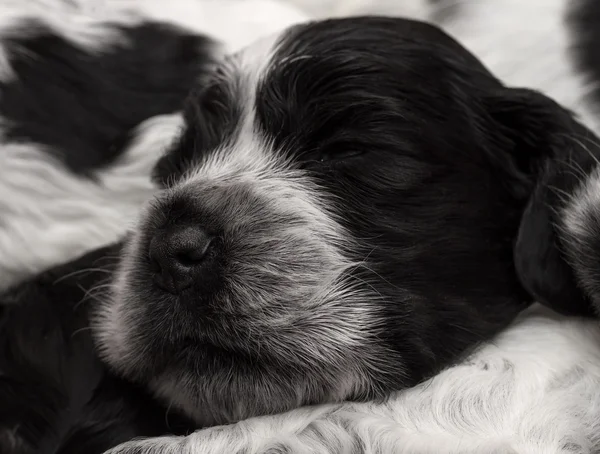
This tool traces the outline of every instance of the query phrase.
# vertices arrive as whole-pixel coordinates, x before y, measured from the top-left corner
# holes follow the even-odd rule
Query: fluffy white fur
[[[133,220],[140,207],[154,192],[149,175],[167,141],[179,131],[180,119],[177,114],[152,118],[138,126],[134,142],[125,155],[109,169],[98,173],[96,181],[76,176],[63,168],[62,164],[40,149],[40,145],[29,143],[8,143],[0,138],[2,149],[0,156],[0,209],[2,216],[0,223],[0,287],[5,287],[19,280],[72,257],[114,241],[125,232],[129,220]]]
[[[582,181],[580,186],[573,197],[570,198],[562,213],[562,217],[564,224],[564,228],[574,237],[592,237],[598,234],[595,228],[595,224],[590,221],[590,213],[595,213],[600,205],[600,162],[599,167],[584,181]]]

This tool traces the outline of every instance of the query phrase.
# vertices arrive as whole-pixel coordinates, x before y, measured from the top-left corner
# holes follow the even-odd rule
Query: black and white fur
[[[236,425],[201,431],[184,438],[170,437],[125,443],[114,453],[309,452],[450,452],[569,452],[596,449],[600,370],[597,322],[567,321],[533,313],[516,323],[496,341],[424,384],[378,403],[372,402],[429,377],[499,331],[525,306],[520,281],[533,293],[535,278],[519,259],[532,257],[531,243],[516,242],[518,280],[512,258],[515,239],[529,234],[528,210],[538,202],[538,188],[550,167],[588,153],[581,141],[596,139],[572,114],[537,91],[505,87],[459,45],[434,27],[401,19],[359,18],[301,25],[262,41],[227,59],[187,102],[184,130],[157,166],[156,177],[166,188],[144,211],[123,255],[110,298],[99,309],[92,326],[103,358],[115,371],[151,389],[158,398],[178,408],[202,426],[242,421]],[[215,238],[204,260],[184,263],[178,254],[189,251],[165,239],[180,229],[200,229]],[[170,269],[174,259],[194,280],[183,288],[155,284],[157,275],[178,280],[180,269]],[[587,301],[570,277],[559,274],[574,298],[572,312],[587,311]],[[318,406],[278,416],[242,420],[313,404],[366,400],[371,403]],[[157,238],[171,263],[157,262],[152,252]],[[531,354],[555,338],[552,352],[537,359]],[[543,286],[538,296],[548,305],[558,296]],[[574,346],[573,362],[559,356]],[[544,433],[549,419],[557,426]]]
[[[259,452],[286,447],[293,452],[337,452],[348,452],[356,446],[365,446],[385,452],[440,452],[509,452],[592,452],[596,445],[598,370],[597,332],[594,323],[560,319],[546,314],[527,314],[524,318],[469,360],[444,372],[424,385],[393,396],[388,405],[372,404],[349,404],[310,408],[278,417],[253,419],[224,429],[201,431],[186,439],[170,438],[143,443],[147,451],[176,450],[184,443],[189,452],[233,452],[237,449]],[[495,14],[477,15],[458,23],[453,32],[471,48],[474,43],[489,43],[477,53],[501,76],[519,74],[518,68],[534,68],[533,63],[556,57],[556,64],[541,66],[547,70],[523,71],[530,75],[525,85],[545,89],[545,80],[550,83],[548,93],[581,112],[587,112],[580,105],[583,80],[564,59],[564,54],[553,52],[515,52],[493,33],[509,29],[501,23],[493,28],[485,18],[515,18],[526,6],[502,1]],[[522,43],[530,43],[543,36],[546,49],[555,50],[554,34],[562,36],[561,20],[563,11],[555,1],[544,15],[535,15],[539,19],[549,19],[534,29],[527,26],[532,19],[523,20]],[[63,244],[47,263],[77,254],[77,248]],[[94,232],[92,226],[104,217],[94,203],[89,223],[79,225]],[[120,222],[107,238],[100,237],[98,243],[114,238],[125,228]],[[115,201],[109,189],[101,203],[106,207],[114,206]],[[160,3],[153,3],[156,14],[163,15],[178,8],[161,8]],[[135,212],[139,199],[121,210],[126,214]],[[38,244],[55,245],[60,235],[55,235]],[[169,132],[177,131],[179,117],[166,117],[174,127]],[[72,174],[60,166],[57,181]],[[164,138],[159,134],[158,147],[139,148],[160,150]],[[184,13],[189,26],[198,17]],[[585,122],[592,126],[594,117],[584,113]],[[149,170],[150,162],[146,168],[133,170],[134,176]],[[485,29],[470,36],[473,26]],[[144,173],[141,182],[152,190]],[[489,50],[506,49],[490,57]],[[61,211],[51,218],[62,222]],[[490,2],[479,2],[489,8],[495,8]],[[37,265],[36,255],[32,255],[31,264]],[[40,203],[40,208],[50,207],[48,203]],[[518,75],[512,81],[521,85]],[[592,97],[583,99],[588,106]],[[259,64],[263,53],[258,51]],[[158,117],[155,125],[162,125]]]
[[[157,190],[149,178],[157,159],[181,127],[181,106],[189,91],[223,53],[253,40],[263,32],[277,29],[297,17],[293,10],[269,1],[258,0],[242,5],[175,0],[165,12],[162,1],[103,2],[34,0],[26,2],[3,0],[0,4],[0,270],[0,288],[13,287],[0,298],[0,350],[0,453],[101,453],[116,444],[135,437],[187,431],[192,426],[178,423],[176,411],[159,405],[134,386],[105,372],[92,348],[87,311],[102,293],[97,287],[103,285],[114,260],[95,260],[109,252],[99,251],[27,281],[30,276],[120,238],[143,203]],[[249,17],[248,11],[259,13],[259,18]],[[277,14],[278,24],[269,14]]]
[[[117,240],[155,189],[149,178],[151,171],[166,145],[179,130],[181,103],[202,72],[219,56],[249,43],[262,34],[277,30],[304,17],[293,9],[269,0],[238,2],[175,0],[166,3],[160,0],[1,0],[0,5],[0,163],[0,289],[51,266],[76,257],[84,252]]]
[[[148,396],[146,391],[107,372],[94,350],[89,325],[89,314],[97,300],[105,297],[108,280],[118,261],[118,245],[96,250],[68,264],[53,268],[3,294],[0,298],[0,372],[0,452],[15,454],[77,453],[100,454],[119,443],[143,436],[156,436],[168,433],[187,434],[193,429],[192,423]]]

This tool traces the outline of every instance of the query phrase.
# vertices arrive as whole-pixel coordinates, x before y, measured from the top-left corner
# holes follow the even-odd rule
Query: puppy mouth
[[[259,359],[262,364],[269,359],[260,351],[260,358],[255,350],[239,345],[239,341],[234,341],[230,344],[224,346],[222,342],[216,343],[204,338],[201,339],[196,337],[186,336],[178,344],[176,348],[177,352],[190,360],[197,365],[199,360],[201,363],[210,364],[212,368],[218,364],[222,366],[240,368],[251,368],[259,363]]]
[[[236,317],[235,325],[226,319],[230,317],[214,314],[204,314],[201,318],[197,319],[194,328],[175,336],[171,345],[178,350],[183,349],[187,351],[194,351],[209,354],[240,355],[247,354],[261,340],[257,338],[260,334],[256,333],[252,337],[247,330],[247,326],[244,321],[245,317]]]

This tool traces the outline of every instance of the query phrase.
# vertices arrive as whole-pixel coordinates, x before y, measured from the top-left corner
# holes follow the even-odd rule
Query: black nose
[[[169,228],[156,234],[149,244],[149,256],[157,269],[155,277],[155,282],[158,286],[171,293],[177,294],[191,286],[199,269],[203,266],[213,238],[198,226],[180,226]]]

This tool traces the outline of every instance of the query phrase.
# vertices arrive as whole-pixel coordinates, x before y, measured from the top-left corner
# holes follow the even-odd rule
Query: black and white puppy
[[[562,160],[582,146],[575,136],[591,134],[560,106],[537,92],[505,87],[459,44],[435,27],[410,20],[365,17],[304,24],[259,42],[226,60],[189,100],[184,113],[184,131],[156,167],[156,177],[166,188],[144,211],[126,247],[110,295],[94,316],[93,331],[103,359],[119,374],[148,388],[160,399],[185,413],[200,426],[233,422],[313,404],[382,398],[431,376],[507,326],[528,303],[520,282],[528,283],[533,279],[513,263],[514,239],[528,230],[520,222],[536,177],[549,160]],[[400,424],[385,438],[359,427],[375,414],[401,418],[402,397],[384,403],[361,406],[323,407],[198,433],[186,438],[164,438],[126,443],[113,452],[346,452],[381,449],[412,450],[396,445],[404,429]],[[515,396],[503,395],[500,386],[500,397],[490,400],[499,406]],[[506,449],[510,442],[491,439],[493,449]],[[472,361],[475,371],[489,371],[490,364]],[[532,419],[529,429],[535,432],[539,420]],[[575,303],[585,308],[585,297]]]
[[[297,278],[298,270],[315,270],[313,259],[341,256],[341,266],[320,269],[322,276],[313,272],[285,286],[278,287],[282,265],[290,265],[287,257],[273,263],[278,266],[265,278],[265,262],[255,261],[235,275],[247,280],[248,267],[258,266],[256,276],[263,277],[260,282],[251,282],[255,295],[262,296],[269,290],[280,290],[262,299],[247,299],[266,303],[249,315],[262,325],[269,320],[279,321],[276,336],[269,337],[269,351],[260,354],[261,362],[249,363],[246,377],[237,377],[241,390],[251,390],[258,372],[280,370],[292,361],[296,363],[282,374],[274,374],[275,381],[293,375],[309,387],[320,379],[330,380],[329,396],[316,396],[314,402],[345,397],[352,398],[369,397],[355,392],[351,388],[356,381],[355,369],[336,371],[344,361],[352,366],[373,363],[384,366],[381,375],[366,376],[373,395],[386,386],[406,386],[435,371],[467,345],[489,336],[511,319],[521,294],[506,255],[486,242],[484,234],[498,239],[508,232],[502,244],[510,246],[517,227],[517,212],[525,203],[529,189],[528,174],[536,172],[538,156],[560,154],[562,143],[550,133],[554,130],[569,134],[580,129],[559,108],[538,95],[525,91],[505,89],[455,44],[436,32],[419,31],[423,26],[411,27],[408,23],[394,28],[390,58],[384,62],[383,45],[378,45],[378,52],[368,52],[370,58],[349,59],[358,40],[371,47],[383,33],[389,38],[390,31],[376,30],[381,26],[358,27],[352,44],[345,48],[338,38],[331,40],[343,51],[329,55],[325,48],[315,55],[313,68],[327,66],[328,57],[332,66],[331,77],[322,74],[316,80],[309,64],[303,72],[281,73],[281,88],[270,93],[283,93],[287,82],[290,96],[282,97],[280,103],[268,103],[279,112],[295,112],[295,105],[308,125],[342,125],[339,130],[323,128],[321,140],[316,127],[300,128],[304,123],[295,114],[280,115],[284,122],[281,131],[285,146],[279,147],[273,133],[267,135],[262,127],[257,132],[272,138],[274,147],[246,148],[248,153],[266,157],[270,163],[258,162],[256,169],[246,167],[242,159],[240,171],[228,168],[226,157],[216,158],[216,149],[210,150],[215,162],[207,167],[192,147],[180,148],[186,156],[177,155],[176,149],[163,163],[161,174],[184,173],[203,172],[219,164],[236,186],[245,170],[248,177],[248,194],[252,195],[257,184],[274,185],[271,202],[257,198],[255,204],[242,193],[228,199],[248,202],[248,209],[235,205],[240,217],[260,226],[284,226],[279,229],[252,230],[254,237],[285,240],[274,245],[266,240],[262,250],[257,250],[255,241],[249,234],[250,247],[246,250],[255,257],[282,256],[294,239],[294,261],[288,269]],[[200,452],[264,451],[278,448],[301,452],[348,452],[358,446],[403,452],[485,452],[536,449],[546,453],[580,446],[584,450],[587,437],[592,441],[598,419],[594,409],[599,396],[590,390],[598,389],[598,368],[597,333],[590,324],[565,322],[546,317],[530,316],[511,328],[491,345],[422,386],[392,396],[385,404],[349,404],[314,407],[270,418],[258,418],[224,429],[198,432],[189,438],[153,439],[133,446],[148,451],[167,449]],[[95,452],[127,438],[173,431],[173,410],[169,411],[168,427],[159,419],[165,410],[139,398],[145,395],[134,387],[107,375],[101,368],[85,369],[87,363],[98,366],[90,352],[89,338],[79,328],[84,327],[87,306],[75,304],[89,292],[97,298],[103,297],[94,287],[105,278],[101,271],[92,272],[85,278],[80,275],[67,276],[73,271],[113,266],[92,254],[66,267],[54,270],[6,297],[3,301],[10,309],[3,312],[4,326],[12,327],[4,341],[6,354],[2,369],[7,399],[14,399],[3,416],[4,428],[2,440],[10,450],[17,446],[25,451],[54,452],[59,445],[66,452]],[[75,177],[76,167],[66,168],[64,156],[70,149],[58,151],[34,141],[23,141],[32,134],[4,137],[3,150],[21,150],[7,154],[6,164],[16,164],[11,167],[1,166],[3,184],[7,184],[2,201],[12,210],[3,219],[3,251],[14,255],[3,254],[3,277],[9,282],[31,267],[39,267],[63,255],[111,238],[124,229],[121,215],[137,211],[137,205],[153,191],[145,178],[145,168],[151,166],[154,154],[179,126],[179,115],[155,117],[136,130],[131,146],[119,147],[104,169],[90,166],[90,180]],[[41,17],[46,27],[9,27],[14,50],[7,55],[20,64],[11,67],[20,77],[14,80],[30,83],[36,79],[31,77],[44,68],[39,62],[64,62],[52,69],[51,76],[59,79],[67,76],[71,82],[56,102],[65,103],[73,82],[87,87],[78,98],[82,101],[95,92],[90,84],[86,85],[88,71],[71,71],[75,63],[68,56],[77,55],[75,62],[85,61],[90,66],[105,67],[106,61],[98,66],[99,56],[115,58],[134,44],[130,57],[144,55],[141,43],[135,44],[135,33],[144,22],[134,16],[115,14],[111,20],[122,24],[118,30],[105,26],[90,26],[89,10],[66,14],[50,13],[60,5],[68,9],[78,2],[50,3],[28,2],[29,16]],[[256,58],[246,55],[221,77],[238,77],[237,82],[252,87],[253,77],[269,81],[267,63],[282,62],[292,40],[283,38],[271,61],[265,59],[259,46],[252,49]],[[215,117],[238,119],[249,118],[242,108],[238,116],[219,110],[220,88],[227,94],[231,89],[225,80],[206,90],[213,93],[213,99],[197,111],[208,131],[197,140],[201,153],[224,130]],[[329,156],[339,143],[345,154],[344,137],[347,133],[350,142],[362,147],[355,152],[383,150],[381,155],[365,154],[326,163],[316,163],[323,142]],[[308,249],[297,241],[307,237],[301,228],[311,222],[315,213],[333,225],[333,230],[325,230],[317,223],[316,235],[308,237],[307,245],[330,245],[329,249]],[[313,30],[293,31],[302,58],[295,62],[288,58],[289,63],[299,63],[315,50],[313,41],[307,37]],[[74,122],[78,116],[67,114],[41,117],[43,121],[34,122],[35,115],[20,118],[27,127],[61,124],[59,120]],[[332,295],[305,301],[295,295],[274,311],[271,302],[278,300],[301,287],[310,295],[320,288]],[[288,218],[271,216],[266,221],[249,216],[247,210],[263,206],[262,212],[271,213],[278,202]],[[424,81],[416,69],[422,59],[430,79],[432,69],[444,68],[444,78]],[[395,263],[406,266],[397,270],[384,266],[388,247],[399,251]],[[366,67],[377,69],[370,76],[379,82],[365,87],[358,78],[352,86],[353,73],[364,78]],[[326,286],[329,279],[344,268],[351,272],[339,274],[351,287]],[[35,351],[48,332],[52,333],[53,342],[47,344],[42,362],[36,358]],[[205,348],[222,348],[221,344],[235,342],[240,329],[225,334],[218,345]],[[316,373],[308,368],[317,361],[333,369],[329,374]],[[384,318],[394,310],[390,296],[404,295],[399,301],[395,320]],[[103,109],[92,108],[91,112],[105,113],[96,117],[99,125],[113,118]],[[489,305],[499,311],[497,320],[490,320],[496,314],[480,314],[475,304],[481,304],[480,313]],[[244,152],[235,142],[227,146],[220,144],[216,147],[221,151]],[[186,34],[179,31],[169,39],[160,41],[178,48],[179,37]],[[378,213],[393,213],[397,206],[403,206],[403,216],[377,217]],[[48,310],[51,304],[65,308],[64,319]],[[397,95],[377,100],[378,86]],[[158,248],[153,253],[154,261],[172,260]],[[148,300],[159,315],[164,314],[153,293]],[[86,387],[71,387],[75,377],[86,377]],[[417,346],[404,349],[396,344],[397,339],[406,339]],[[298,155],[307,150],[311,137],[313,141],[313,157],[308,154],[304,160]],[[83,404],[97,384],[107,381],[87,404]],[[539,431],[548,417],[553,420],[554,430]],[[193,73],[199,62],[184,60],[180,62]],[[52,195],[68,201],[57,206],[46,202]],[[352,222],[362,220],[360,231],[370,233],[359,238]],[[382,378],[401,361],[407,370],[389,372],[387,382]],[[264,325],[251,336],[260,342],[264,339]],[[157,278],[157,284],[168,288],[176,283],[167,279]],[[285,192],[305,196],[280,199],[282,185]],[[292,344],[303,335],[310,338],[305,346]],[[431,245],[440,250],[439,261],[431,258]],[[4,92],[28,85],[10,85],[5,78]],[[349,31],[332,27],[335,36],[344,37]],[[406,334],[386,329],[394,321]],[[353,128],[348,133],[343,126],[346,113]],[[55,241],[65,235],[64,226],[69,226],[67,243]],[[365,199],[370,205],[371,219],[365,219]],[[26,11],[22,3],[17,2],[10,11]],[[96,43],[84,39],[90,31],[95,31]],[[260,411],[241,399],[245,411]],[[407,49],[399,55],[414,57],[400,60],[395,53],[401,47]],[[168,11],[157,2],[155,6],[161,17]],[[182,14],[191,24],[198,20],[198,16]],[[4,116],[18,110],[19,104],[12,102],[13,110],[4,110]],[[248,352],[235,348],[234,354],[242,359]],[[14,358],[29,358],[21,365],[15,368]],[[149,334],[159,328],[148,318]],[[198,161],[198,166],[180,165],[184,160]],[[192,2],[172,2],[169,11],[183,11],[173,5]],[[386,189],[381,199],[374,197],[375,190]],[[25,334],[35,342],[16,342]],[[493,295],[503,281],[511,284]],[[219,187],[200,189],[201,194],[208,190],[218,193]],[[261,140],[250,135],[249,144],[254,145]],[[278,358],[271,359],[279,346],[283,347]],[[40,183],[37,193],[33,190],[32,180]],[[147,345],[142,335],[136,348]],[[397,321],[403,309],[406,314],[405,321]],[[305,206],[313,210],[304,210],[298,218],[297,210]],[[92,44],[100,45],[101,52],[93,52]],[[116,136],[128,136],[127,127],[121,126],[123,133]],[[409,121],[396,121],[398,112]],[[47,151],[55,152],[57,159],[40,159],[52,156]],[[499,259],[496,269],[486,264]],[[240,295],[247,291],[247,286],[235,290]],[[40,30],[46,45],[42,46],[38,38]],[[461,276],[461,270],[472,272],[470,277]],[[454,330],[442,332],[458,320]],[[338,57],[345,63],[337,72]],[[123,203],[117,203],[116,193],[121,193]],[[300,229],[295,233],[290,222],[295,222]],[[26,98],[30,91],[21,89],[19,93]],[[289,314],[289,323],[281,315],[284,310]],[[357,353],[344,348],[357,345]],[[445,110],[457,116],[438,115]],[[340,319],[348,313],[347,322],[340,324]],[[17,390],[14,386],[19,383],[29,384]],[[9,24],[12,16],[4,14],[3,18]],[[510,184],[508,189],[501,188],[501,181]],[[349,190],[336,188],[336,184],[344,184]],[[238,224],[236,228],[248,233],[247,228]],[[437,346],[436,351],[428,352],[427,346]],[[230,194],[231,186],[225,185],[223,191]],[[316,329],[302,333],[303,326]],[[402,195],[395,198],[389,196],[393,191]],[[463,307],[456,305],[462,297],[465,303]],[[229,216],[224,207],[219,216]],[[232,322],[245,323],[241,316]],[[156,351],[156,360],[162,360],[161,353]],[[585,374],[580,373],[582,364],[586,364]],[[326,35],[322,28],[316,39]],[[256,97],[257,91],[249,90],[250,96]],[[357,102],[357,95],[369,95]],[[22,155],[28,158],[18,167]],[[273,184],[274,173],[281,177]],[[315,189],[306,196],[306,187]],[[472,261],[476,258],[481,261],[477,267]],[[402,28],[406,34],[394,36]],[[262,99],[270,99],[264,89]],[[304,92],[312,96],[292,96]],[[354,170],[360,165],[365,174]],[[127,27],[119,21],[132,21]],[[188,36],[181,43],[195,40]],[[322,339],[333,339],[323,346]],[[482,207],[472,213],[471,206]],[[234,67],[241,62],[246,69]],[[402,236],[393,232],[400,227]],[[274,345],[280,338],[287,342]],[[114,4],[106,12],[111,16]],[[183,332],[188,341],[196,341]],[[131,331],[117,331],[127,336]],[[304,382],[301,372],[308,372]],[[30,423],[18,426],[23,419]],[[401,77],[412,76],[403,83]],[[148,213],[153,218],[161,213]],[[455,282],[448,282],[454,276],[458,277]],[[552,351],[548,352],[547,345],[553,345]],[[487,265],[490,275],[483,273]],[[382,131],[374,138],[373,131]],[[27,191],[19,190],[26,183]],[[281,405],[296,406],[284,401]],[[155,31],[163,33],[162,25]],[[32,388],[33,383],[45,385]],[[476,325],[488,321],[488,326]],[[209,143],[202,145],[205,136]],[[402,179],[395,179],[400,171]],[[386,355],[378,356],[378,349]],[[406,376],[399,372],[413,372]],[[273,390],[281,394],[281,387]],[[200,371],[206,374],[214,369]],[[12,265],[17,272],[11,274]],[[47,231],[47,236],[37,236]],[[102,391],[106,385],[108,393]]]
[[[86,81],[129,48],[129,58],[152,57],[134,37],[144,27],[164,38],[165,47],[179,48],[179,36],[190,35],[146,24],[148,17],[190,27],[194,30],[236,36],[239,45],[244,28],[216,19],[242,16],[265,17],[254,2],[204,2],[192,0],[171,0],[166,8],[161,0],[69,1],[0,1],[0,60],[2,72],[2,92],[19,92],[32,114],[15,116],[22,107],[13,93],[11,109],[3,108],[2,139],[3,159],[0,169],[3,217],[0,232],[0,285],[4,285],[80,251],[116,238],[125,228],[124,217],[136,213],[139,204],[154,191],[146,176],[163,144],[180,127],[178,114],[150,118],[128,133],[130,121],[115,123],[123,132],[87,135],[77,125],[76,109],[86,104],[98,125],[113,121],[112,114],[98,102],[95,85]],[[547,315],[528,314],[488,346],[423,385],[392,395],[385,405],[378,403],[330,405],[307,408],[279,416],[252,419],[230,427],[198,432],[189,438],[152,439],[135,445],[140,451],[226,452],[264,452],[270,450],[305,452],[348,452],[371,449],[386,452],[591,452],[598,449],[600,336],[594,322],[563,320]],[[70,272],[112,265],[92,255],[47,274],[3,299],[3,316],[5,360],[2,364],[4,420],[2,439],[9,453],[16,447],[35,452],[55,451],[59,441],[65,452],[95,452],[132,436],[174,431],[172,408],[165,427],[162,407],[138,399],[145,394],[125,382],[106,376],[104,370],[84,367],[98,365],[89,353],[89,338],[79,328],[85,326],[86,306],[74,304],[88,294],[101,297],[95,281],[105,279],[101,270],[85,277]],[[559,1],[525,2],[504,1],[470,3],[468,11],[474,12],[451,29],[504,78],[546,89],[567,105],[576,105],[582,92],[576,77],[566,70],[562,52],[567,48],[563,34],[552,32]],[[498,148],[502,157],[520,148],[526,161],[539,144],[540,153],[559,157],[554,163],[568,163],[571,158],[560,159],[567,148],[585,155],[591,137],[541,97],[529,93],[503,89],[490,81],[490,87],[498,87],[502,103],[487,102],[495,97],[479,86],[454,85],[467,93],[454,99],[469,102],[463,108],[474,125],[498,127],[499,143],[472,156],[493,157]],[[53,142],[31,140],[36,128],[66,130],[89,148],[97,137],[131,137],[129,146],[110,147],[112,154],[85,169],[67,165],[69,151],[73,158],[94,157],[94,153],[77,154],[77,149],[56,149],[56,137],[64,141],[64,134],[56,135]],[[47,77],[70,80],[53,102],[64,106],[75,86],[87,88],[58,115],[38,115],[41,106],[52,107],[46,100],[48,84],[34,83],[49,64],[52,69]],[[423,278],[420,267],[399,287],[432,286],[425,302],[435,294],[435,282]],[[522,273],[522,280],[550,303],[559,292],[535,284],[535,275]],[[91,389],[106,378],[108,393],[100,392],[88,405],[82,405]],[[364,332],[349,323],[335,336],[354,335],[358,344]],[[321,183],[315,190],[316,199],[329,198],[330,190]],[[4,134],[4,127],[20,119],[19,134]],[[341,204],[325,203],[335,214],[351,204],[342,197]],[[435,144],[444,142],[433,122],[434,135],[422,139]],[[199,62],[174,59],[194,73]],[[570,276],[559,274],[562,289],[572,289]],[[110,97],[103,91],[110,108],[129,97]],[[74,377],[85,377],[88,387],[71,387]],[[231,14],[218,15],[201,5],[229,9]],[[439,87],[430,81],[414,84],[420,94],[428,86]],[[411,108],[412,88],[404,84],[406,104]],[[455,156],[464,159],[476,151],[473,145]],[[370,299],[367,314],[377,313],[377,299]],[[352,220],[351,213],[342,211],[340,223],[348,231],[345,219]],[[462,171],[462,176],[482,171],[479,165]],[[440,200],[449,202],[444,186],[438,186]],[[420,208],[414,197],[405,202],[413,211]],[[60,316],[48,309],[50,304],[66,309]],[[388,203],[384,197],[372,204],[375,211]],[[494,132],[482,129],[480,146]],[[554,219],[542,210],[541,226]],[[419,142],[401,149],[419,153]],[[142,16],[123,11],[143,6]],[[344,175],[346,167],[331,168],[333,175]],[[396,71],[401,63],[390,58],[390,71]],[[530,27],[531,14],[523,10],[535,11],[536,28]],[[581,162],[565,171],[586,175],[587,170],[575,171]],[[423,198],[422,209],[433,207],[428,196]],[[522,250],[523,257],[541,257],[533,251]],[[283,325],[282,336],[299,331]],[[447,254],[446,232],[438,236]],[[417,131],[412,123],[398,122],[400,126]],[[491,122],[478,123],[479,116],[492,117]],[[384,333],[373,342],[389,343]],[[297,82],[314,84],[314,75]],[[439,267],[451,261],[440,254]],[[372,267],[368,253],[360,262]],[[453,172],[447,159],[438,164]],[[32,18],[46,26],[30,27]],[[68,55],[82,57],[76,66]],[[464,225],[469,232],[478,230],[476,225]],[[419,167],[431,163],[419,156]],[[366,285],[375,281],[369,269]],[[35,354],[41,347],[46,354],[40,359]],[[537,204],[531,201],[529,211],[535,213]],[[313,174],[303,175],[314,185]],[[364,185],[365,197],[373,185]],[[513,220],[499,218],[508,227]],[[265,32],[269,25],[267,20],[260,28]],[[561,242],[561,232],[551,231]],[[528,52],[511,50],[525,46]],[[390,168],[390,175],[397,173],[398,167]],[[181,86],[170,88],[184,94]],[[521,236],[529,231],[523,223]],[[526,166],[516,163],[522,174]],[[466,316],[461,326],[468,329]],[[20,357],[25,364],[13,364]],[[124,81],[113,74],[109,79]],[[352,195],[363,189],[355,186]],[[457,217],[467,208],[456,210]],[[501,215],[495,210],[492,220]]]

